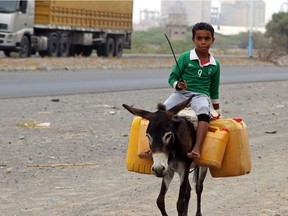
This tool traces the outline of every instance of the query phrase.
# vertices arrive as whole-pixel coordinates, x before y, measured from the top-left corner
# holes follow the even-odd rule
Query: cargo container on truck
[[[123,49],[131,49],[132,22],[133,0],[50,0],[10,0],[6,1],[0,0],[0,50],[3,50],[6,56],[10,56],[11,52],[18,52],[20,57],[28,57],[32,54],[39,53],[40,56],[61,57],[66,57],[76,55],[90,56],[93,50],[96,50],[98,56],[122,56]]]

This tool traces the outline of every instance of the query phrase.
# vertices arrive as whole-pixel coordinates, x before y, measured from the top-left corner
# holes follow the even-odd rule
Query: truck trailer
[[[0,0],[0,48],[6,56],[10,56],[12,52],[18,52],[20,57],[25,58],[37,53],[41,56],[60,57],[65,57],[77,55],[90,56],[95,49],[98,56],[104,56],[109,57],[113,56],[120,57],[122,56],[123,49],[131,49],[133,0],[34,0],[10,0],[6,1]]]

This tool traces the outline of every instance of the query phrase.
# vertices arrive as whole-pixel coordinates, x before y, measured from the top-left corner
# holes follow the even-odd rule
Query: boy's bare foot
[[[193,150],[191,152],[187,153],[187,156],[192,159],[194,160],[198,160],[200,157],[200,153],[197,152]]]

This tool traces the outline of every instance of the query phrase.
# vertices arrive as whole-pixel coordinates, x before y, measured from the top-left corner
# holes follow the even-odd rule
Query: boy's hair
[[[209,24],[205,22],[200,22],[198,23],[197,23],[193,26],[192,31],[192,36],[193,40],[195,36],[197,30],[206,30],[211,32],[212,38],[214,38],[214,28]]]

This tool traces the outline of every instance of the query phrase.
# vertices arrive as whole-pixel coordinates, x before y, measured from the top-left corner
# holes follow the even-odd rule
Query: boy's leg
[[[196,135],[197,133],[196,143],[191,152],[187,153],[187,155],[190,159],[191,158],[195,160],[198,160],[200,157],[202,145],[204,141],[208,131],[209,125],[209,123],[205,121],[200,121],[198,122],[197,131]]]
[[[187,96],[181,92],[177,91],[174,92],[165,100],[164,105],[165,105],[167,110],[168,110],[174,106],[180,103],[189,98],[190,95],[188,93],[188,96]]]
[[[210,106],[209,101],[207,97],[202,95],[197,95],[199,96],[194,98],[196,99],[192,99],[191,107],[194,109],[197,115],[198,119],[197,131],[196,136],[196,142],[191,152],[187,153],[188,158],[192,158],[197,161],[200,157],[202,145],[204,141],[208,131],[209,126],[210,114]]]

